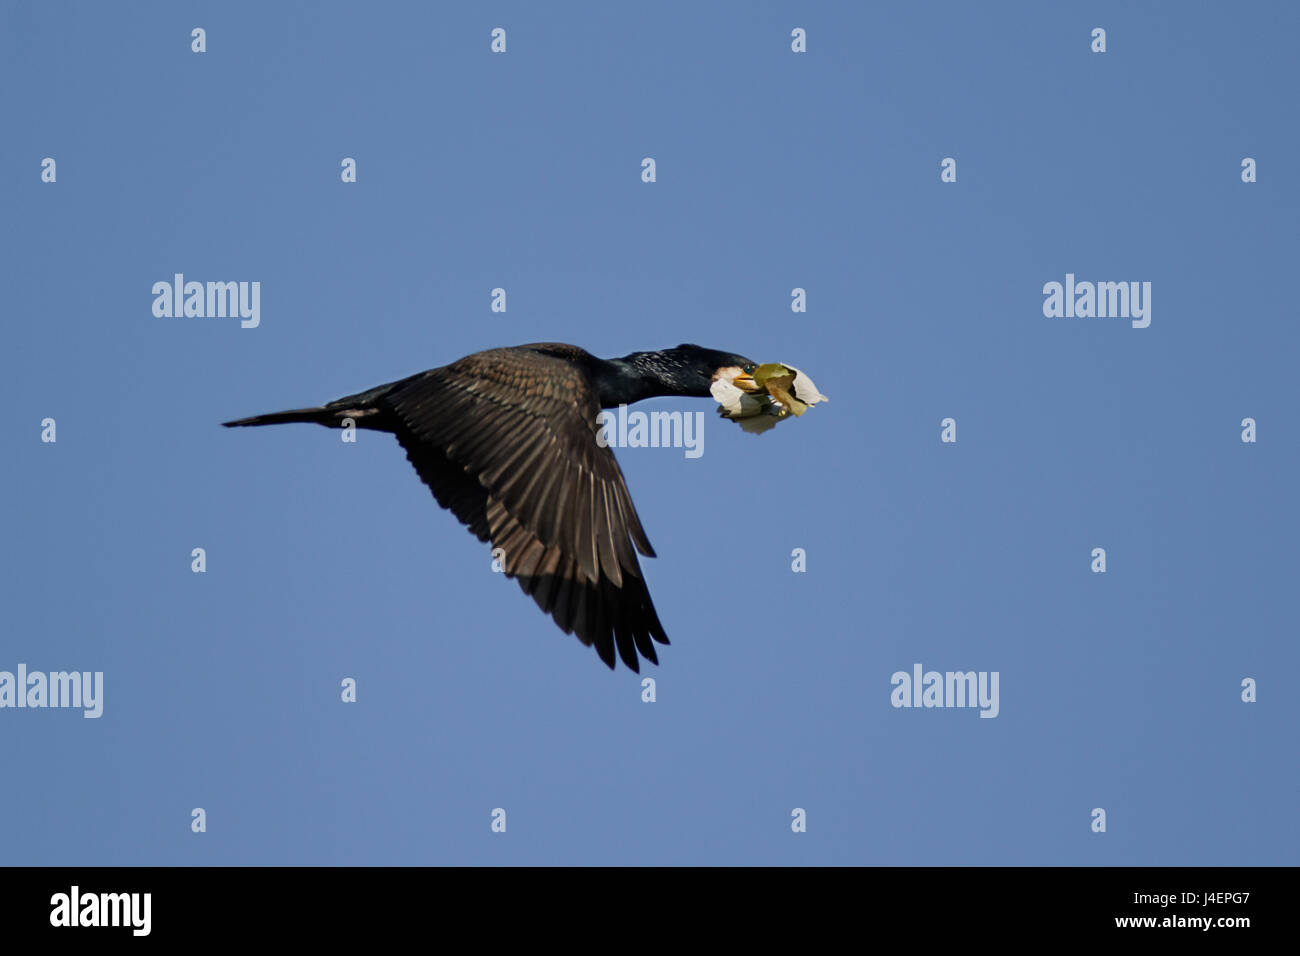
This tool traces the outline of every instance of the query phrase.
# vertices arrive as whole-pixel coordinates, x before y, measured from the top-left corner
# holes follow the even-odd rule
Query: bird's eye
[[[752,375],[755,370],[755,366],[751,364],[743,366],[742,370],[744,374],[748,375]]]

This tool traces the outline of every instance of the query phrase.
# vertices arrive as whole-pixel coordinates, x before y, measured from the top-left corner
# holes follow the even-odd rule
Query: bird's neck
[[[662,352],[635,352],[623,357],[601,361],[595,373],[595,380],[602,408],[613,408],[623,404],[629,404],[649,398],[693,394],[672,376],[678,367]]]

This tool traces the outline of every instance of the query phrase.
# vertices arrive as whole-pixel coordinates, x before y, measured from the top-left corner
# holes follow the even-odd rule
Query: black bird
[[[503,552],[502,567],[562,629],[595,649],[607,666],[615,668],[615,650],[629,668],[639,672],[638,655],[658,664],[653,642],[669,643],[652,603],[633,547],[648,558],[656,556],[639,520],[612,450],[597,443],[599,410],[658,396],[710,397],[710,385],[721,377],[747,392],[760,390],[751,376],[757,363],[742,356],[691,345],[603,360],[571,344],[541,343],[476,352],[455,362],[316,407],[261,415],[224,423],[227,427],[309,422],[340,429],[348,418],[358,427],[393,433],[440,505],[450,510],[475,536]]]

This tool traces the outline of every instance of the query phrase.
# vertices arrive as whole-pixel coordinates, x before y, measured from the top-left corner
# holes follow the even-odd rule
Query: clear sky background
[[[746,4],[6,4],[3,12],[3,258],[7,293],[1,669],[104,671],[104,712],[0,710],[0,862],[41,864],[1297,864],[1297,847],[1297,304],[1297,5],[1286,3]],[[704,457],[689,461],[679,449],[622,449],[618,456],[658,558],[643,563],[668,635],[652,705],[629,670],[612,672],[542,615],[422,485],[391,436],[363,433],[355,446],[316,426],[223,430],[221,420],[321,402],[498,345],[570,341],[604,357],[691,342],[806,368],[832,402],[759,438],[715,418],[711,400],[661,400],[655,407],[707,412]],[[891,674],[924,668],[1000,672],[1000,715],[891,707]],[[1152,322],[1044,318],[1042,286],[1070,272],[1082,280],[1152,282]],[[261,281],[261,327],[227,319],[154,318],[152,283],[187,279]],[[508,53],[489,52],[492,28],[507,29]],[[358,183],[340,182],[342,157],[357,159]],[[1242,157],[1257,159],[1259,182],[1241,182]],[[807,29],[808,53],[791,53],[792,28]],[[942,158],[956,158],[958,182],[940,183]],[[492,288],[507,289],[508,312],[489,311]],[[357,679],[358,702],[340,702],[342,678]],[[790,311],[792,288],[807,289],[807,314]],[[1092,548],[1106,548],[1108,572],[1090,572]],[[952,416],[959,441],[940,443],[940,420]],[[207,29],[207,53],[190,52],[193,27]],[[1241,442],[1242,418],[1258,421],[1258,443]],[[56,158],[57,183],[40,182],[42,158]],[[192,548],[206,548],[207,573],[190,572]],[[807,573],[791,572],[791,549],[807,549]],[[190,832],[192,808],[207,811],[207,833]],[[57,420],[57,443],[40,442],[43,418]],[[1107,29],[1107,53],[1089,51],[1096,26]],[[1245,677],[1258,680],[1258,703],[1241,702]],[[640,181],[645,156],[657,160],[657,183]],[[507,810],[507,833],[490,832],[495,807]],[[792,809],[806,809],[807,833],[791,832]]]

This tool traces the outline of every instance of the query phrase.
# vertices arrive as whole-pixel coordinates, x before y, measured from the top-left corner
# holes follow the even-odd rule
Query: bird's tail
[[[412,379],[405,379],[372,388],[366,391],[332,401],[323,406],[290,410],[254,416],[223,423],[226,427],[257,426],[302,422],[318,424],[334,428],[342,428],[348,425],[375,430],[392,431],[391,417],[385,409],[382,400],[396,388],[405,384]]]
[[[338,410],[325,407],[310,408],[290,410],[254,416],[222,423],[226,427],[257,426],[291,423],[315,423],[330,426],[337,426],[340,422],[341,417]]]

